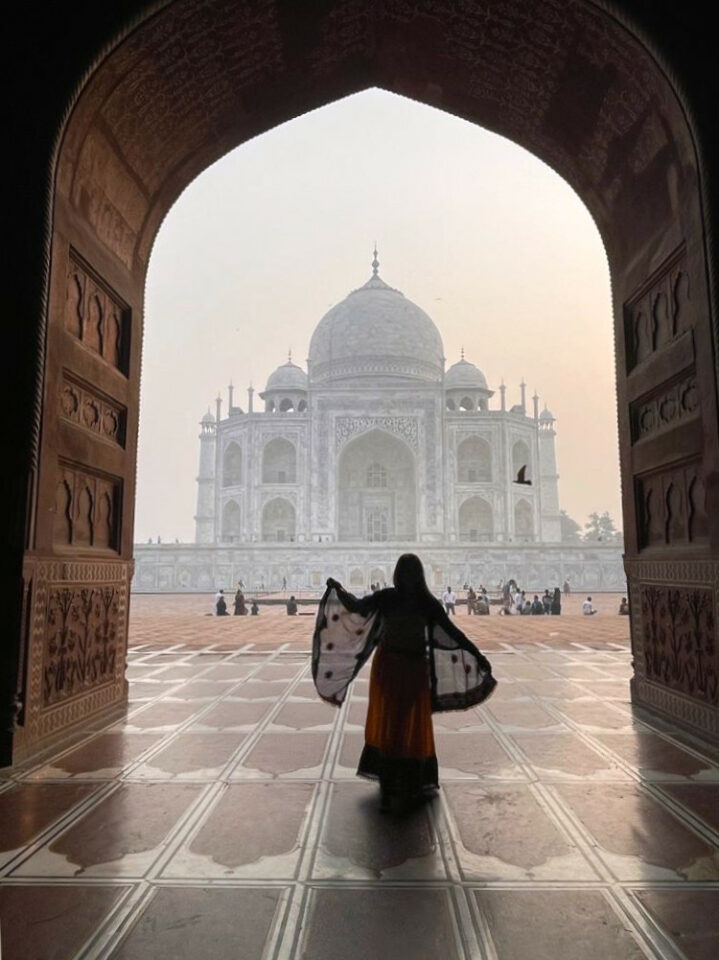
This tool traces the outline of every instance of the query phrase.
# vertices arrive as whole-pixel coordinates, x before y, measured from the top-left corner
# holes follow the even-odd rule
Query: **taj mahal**
[[[306,372],[290,358],[270,375],[258,403],[250,386],[245,410],[236,403],[230,386],[226,412],[218,396],[214,415],[208,410],[200,422],[195,544],[137,544],[133,589],[140,592],[230,589],[241,579],[249,590],[319,589],[330,574],[357,590],[389,581],[398,553],[411,551],[422,556],[432,588],[468,583],[492,587],[509,576],[536,590],[568,581],[578,589],[624,589],[621,549],[617,544],[562,543],[554,416],[535,393],[528,407],[525,382],[520,383],[518,401],[509,405],[505,384],[491,390],[483,372],[463,355],[446,369],[441,333],[427,313],[380,277],[376,249],[369,279],[326,313],[311,335]]]

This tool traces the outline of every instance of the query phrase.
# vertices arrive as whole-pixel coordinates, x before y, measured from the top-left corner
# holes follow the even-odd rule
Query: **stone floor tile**
[[[201,787],[196,785],[123,783],[119,788],[96,805],[14,871],[13,876],[71,877],[80,876],[120,877],[141,876],[157,858],[165,838],[188,807],[199,795]]]
[[[539,803],[528,785],[482,785],[471,783],[449,783],[443,787],[449,815],[459,847],[457,856],[463,877],[469,880],[573,880],[598,880],[597,876],[578,851],[562,834]]]
[[[245,738],[246,733],[222,731],[224,732],[182,732],[167,746],[134,771],[134,777],[151,778],[177,777],[182,778],[213,778],[219,774]]]
[[[662,783],[661,791],[683,806],[693,814],[702,820],[719,835],[719,783]]]
[[[458,732],[448,733],[437,731],[434,735],[439,766],[440,780],[447,779],[482,778],[512,780],[525,779],[525,775],[513,761],[492,734],[488,732]]]
[[[307,729],[319,727],[329,729],[333,726],[338,714],[337,708],[329,704],[320,701],[316,703],[306,703],[302,702],[286,703],[273,718],[272,723],[273,728]]]
[[[543,700],[555,701],[556,700],[560,701],[584,699],[593,695],[590,692],[578,683],[574,683],[569,680],[557,680],[546,680],[539,684],[535,685],[528,691],[537,696]],[[496,693],[492,699],[496,699]]]
[[[306,661],[303,657],[302,659],[274,662],[266,664],[259,669],[255,675],[258,679],[265,680],[294,680],[298,675],[306,666]]]
[[[287,689],[287,684],[282,681],[262,681],[252,678],[242,682],[232,690],[232,695],[233,699],[255,700],[259,699],[277,701],[280,697],[284,695]],[[316,690],[315,695],[312,699],[317,699]]]
[[[72,751],[53,760],[28,776],[33,779],[40,779],[50,777],[73,777],[106,779],[116,776],[128,764],[134,761],[162,738],[162,734],[130,733],[111,731],[100,735]]]
[[[607,759],[589,746],[572,732],[560,733],[517,733],[512,735],[513,739],[527,758],[539,780],[580,780],[584,779],[599,780],[627,780],[631,777],[617,763]]]
[[[630,711],[611,701],[600,702],[595,700],[591,701],[569,701],[555,704],[556,708],[568,718],[584,730],[592,732],[601,732],[607,730],[617,730],[630,729],[638,722]]]
[[[78,804],[89,797],[98,787],[94,784],[74,782],[70,783],[22,782],[0,792],[0,866],[8,860],[13,852],[26,845],[53,823]]]
[[[376,784],[365,782],[335,783],[330,790],[329,809],[325,812],[317,857],[312,875],[316,879],[445,879],[446,875],[438,842],[431,824],[428,804],[423,804],[402,817],[379,810],[380,793]]]
[[[165,868],[163,876],[220,878],[227,877],[250,877],[277,879],[292,878],[295,874],[300,853],[300,841],[315,790],[315,784],[271,781],[231,784],[225,788],[218,802],[211,807],[198,832],[182,847]]]
[[[187,700],[201,700],[212,699],[228,691],[227,685],[217,681],[199,679],[184,684],[175,689],[172,694],[173,698]]]
[[[190,702],[162,700],[139,711],[133,711],[132,714],[114,726],[120,726],[126,729],[140,729],[144,730],[161,729],[171,729],[185,722],[203,706]]]
[[[73,960],[80,949],[91,937],[117,904],[128,892],[127,886],[77,885],[20,885],[0,884],[0,927],[2,931],[2,956],[8,960]]]
[[[232,698],[228,698],[218,703],[198,717],[188,730],[193,731],[201,729],[221,729],[226,730],[237,729],[245,731],[253,730],[256,724],[273,708],[274,705],[263,700],[251,701],[239,701]]]
[[[601,891],[553,890],[482,890],[473,892],[484,923],[488,928],[499,960],[607,960],[645,960],[645,955],[627,929],[624,920],[616,914]]]
[[[563,728],[562,722],[548,712],[541,706],[534,702],[495,702],[494,697],[486,709],[506,730],[537,729],[552,727]]]
[[[484,730],[488,728],[486,715],[481,708],[471,708],[467,710],[441,712],[433,714],[433,726],[436,731]]]
[[[179,887],[159,887],[149,904],[133,928],[110,956],[110,960],[226,960],[260,960],[277,914],[282,891],[276,888],[250,889]]]
[[[292,777],[303,778],[319,776],[329,735],[325,733],[313,732],[294,732],[292,733],[273,733],[263,734],[257,743],[232,774],[233,779],[240,778]]]
[[[585,696],[588,695],[602,699],[615,700],[625,703],[630,703],[630,688],[628,682],[619,682],[615,680],[576,680],[575,685],[581,689]]]
[[[365,741],[364,732],[344,732],[338,758],[333,771],[333,777],[354,777]]]
[[[691,778],[691,779],[719,781],[719,767],[696,757],[652,732],[637,730],[630,734],[608,733],[597,737],[602,743],[637,770],[644,778],[654,780]]]
[[[356,888],[348,890],[334,889],[313,889],[306,922],[306,931],[297,960],[395,960],[406,957],[415,960],[459,960],[460,955],[456,942],[448,891],[440,889]]]
[[[672,880],[719,881],[719,852],[681,822],[637,784],[575,784],[565,783],[554,787],[599,846],[602,857],[617,878],[624,881],[647,880]]]
[[[223,662],[213,666],[203,674],[203,679],[217,681],[238,681],[247,677],[250,673],[254,673],[257,670],[258,660],[253,663]]]
[[[719,890],[655,890],[637,891],[636,896],[663,931],[688,960],[715,960],[719,955]]]

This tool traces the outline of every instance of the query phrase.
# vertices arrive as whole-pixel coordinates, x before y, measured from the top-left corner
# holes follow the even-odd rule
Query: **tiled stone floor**
[[[702,960],[719,957],[719,757],[710,748],[645,715],[634,715],[628,701],[629,654],[624,623],[608,638],[609,620],[562,618],[561,636],[550,638],[551,619],[511,625],[498,618],[460,625],[495,637],[484,643],[501,684],[492,700],[480,709],[434,716],[442,791],[428,806],[401,820],[379,812],[377,787],[353,775],[363,736],[368,671],[355,682],[349,702],[339,711],[318,701],[309,674],[308,644],[311,618],[273,618],[229,622],[222,641],[186,644],[168,629],[140,624],[130,656],[131,702],[123,720],[80,736],[51,755],[0,773],[0,912],[3,960],[201,960],[394,960],[405,956],[421,960],[631,960],[643,957]]]

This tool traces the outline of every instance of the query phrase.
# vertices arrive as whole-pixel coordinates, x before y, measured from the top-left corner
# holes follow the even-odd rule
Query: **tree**
[[[578,542],[581,538],[581,529],[580,524],[570,517],[565,510],[560,510],[561,538],[562,542]]]
[[[608,512],[606,511],[600,514],[596,512],[591,513],[585,526],[584,541],[596,541],[614,543],[621,541],[622,537],[621,532],[616,529],[614,522]]]

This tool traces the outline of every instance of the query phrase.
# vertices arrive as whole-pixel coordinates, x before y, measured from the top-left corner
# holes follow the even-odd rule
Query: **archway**
[[[244,9],[215,0],[177,0],[151,12],[138,1],[133,29],[92,38],[97,60],[85,76],[86,53],[68,61],[69,88],[79,88],[73,103],[46,106],[47,143],[62,129],[59,147],[35,147],[33,175],[53,185],[46,219],[39,206],[25,224],[27,289],[18,294],[29,322],[13,362],[22,365],[20,396],[8,441],[13,457],[7,510],[15,519],[8,538],[8,643],[0,693],[5,755],[22,752],[91,712],[122,702],[126,602],[130,576],[143,281],[153,237],[169,206],[191,178],[230,148],[288,118],[349,92],[375,84],[438,106],[499,132],[535,153],[569,181],[592,211],[606,244],[614,290],[618,396],[627,568],[632,600],[635,698],[707,731],[719,732],[717,709],[688,658],[675,669],[656,638],[665,634],[666,603],[648,602],[648,590],[686,605],[699,594],[714,609],[719,533],[715,345],[706,252],[711,242],[701,198],[701,164],[687,111],[645,44],[595,3],[570,0],[553,5],[501,5],[502,31],[490,29],[500,0],[448,12],[431,4],[411,11],[392,3],[367,7],[359,18],[338,2],[315,9],[270,3],[247,22]],[[121,599],[113,616],[117,671],[71,703],[52,704],[43,694],[42,675],[52,667],[52,625],[43,599],[50,590],[67,598],[111,585]],[[100,402],[111,398],[119,429],[107,417],[96,434],[67,426],[68,416],[56,402],[69,374]],[[101,560],[93,543],[87,491],[102,481],[114,509]],[[719,670],[714,635],[706,620],[691,635],[714,677]],[[696,400],[677,417],[654,416],[690,390]],[[678,575],[674,560],[689,543],[694,553]],[[58,562],[72,534],[75,565]],[[57,509],[67,517],[85,517],[77,531],[55,517]],[[707,493],[693,513],[674,505]],[[84,500],[66,504],[61,479]],[[663,530],[663,538],[649,542],[645,530]],[[23,610],[32,626],[26,636],[20,627]],[[33,281],[47,264],[43,289]]]
[[[492,541],[494,534],[494,524],[492,507],[486,500],[480,497],[471,497],[464,501],[459,508],[459,537],[461,541],[476,542],[483,542]]]
[[[242,480],[242,451],[236,442],[230,442],[227,446],[223,455],[222,472],[222,486],[235,486],[241,484]]]
[[[457,477],[460,482],[472,483],[477,482],[492,482],[492,451],[488,442],[479,436],[468,437],[459,444],[457,450]]]
[[[296,479],[296,466],[297,456],[295,446],[287,439],[279,437],[270,441],[264,446],[262,457],[262,478],[264,483],[275,484],[294,483]]]
[[[531,480],[533,475],[532,460],[528,444],[523,440],[518,440],[512,446],[512,471],[515,478],[518,476],[520,470],[524,467],[526,471],[524,475],[526,480]]]
[[[234,542],[240,539],[241,535],[241,513],[240,508],[235,500],[229,500],[223,504],[222,510],[221,533],[221,540],[224,542]]]
[[[278,497],[266,503],[262,511],[262,540],[268,542],[291,542],[295,540],[296,534],[296,515],[294,506],[286,499]]]
[[[416,471],[414,457],[408,446],[402,441],[382,430],[374,429],[349,442],[341,452],[337,473],[338,535],[340,541],[362,540],[372,542],[412,540],[416,535]]]
[[[534,538],[534,523],[532,507],[526,499],[522,498],[514,505],[514,530],[516,539],[523,542],[528,542]]]

